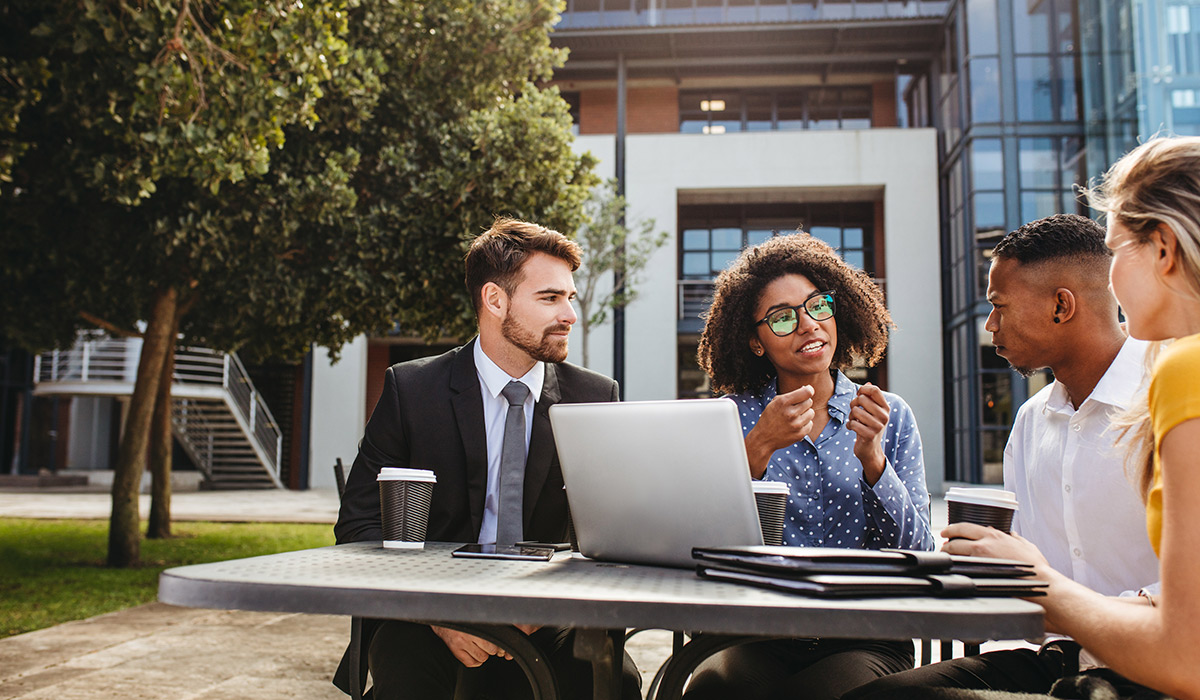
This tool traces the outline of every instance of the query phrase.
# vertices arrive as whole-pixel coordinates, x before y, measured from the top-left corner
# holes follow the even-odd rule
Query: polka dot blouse
[[[860,387],[838,371],[834,393],[828,404],[830,419],[815,443],[809,437],[773,453],[763,479],[788,483],[790,492],[783,538],[785,545],[824,547],[934,549],[934,539],[930,522],[930,501],[925,481],[921,440],[912,410],[898,395],[884,392],[891,414],[882,440],[886,464],[884,473],[872,488],[862,477],[862,465],[852,452],[856,434],[845,426],[852,400]],[[758,392],[729,395],[738,405],[744,435],[755,426],[765,406],[778,394],[775,379]]]

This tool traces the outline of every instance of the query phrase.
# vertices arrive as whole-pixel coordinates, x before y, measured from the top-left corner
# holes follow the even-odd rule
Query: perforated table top
[[[383,549],[380,542],[365,542],[168,569],[159,578],[159,601],[193,607],[349,615],[380,618],[473,623],[521,623],[599,628],[647,627],[711,633],[892,639],[957,639],[968,641],[1038,637],[1044,632],[1040,606],[1012,598],[869,598],[845,600],[816,599],[700,579],[692,570],[595,562],[558,553],[550,563],[452,558],[450,553],[457,545],[429,543],[424,550]]]

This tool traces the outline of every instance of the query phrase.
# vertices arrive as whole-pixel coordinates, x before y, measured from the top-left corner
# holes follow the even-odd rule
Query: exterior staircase
[[[251,381],[236,354],[195,347],[177,347],[171,389],[173,435],[205,476],[206,486],[218,489],[284,488],[279,477],[282,440],[280,428]],[[46,352],[35,359],[35,394],[67,396],[132,396],[141,346],[141,339],[111,338],[95,333],[82,333],[71,350]]]

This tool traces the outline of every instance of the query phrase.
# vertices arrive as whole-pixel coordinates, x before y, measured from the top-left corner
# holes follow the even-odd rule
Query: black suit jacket
[[[441,355],[393,365],[386,372],[383,392],[368,422],[346,484],[335,532],[337,543],[382,540],[380,498],[376,479],[382,466],[431,469],[436,475],[427,534],[428,541],[476,542],[481,528],[487,480],[487,448],[480,383],[474,361],[474,341]],[[566,363],[546,364],[542,394],[535,406],[524,483],[524,535],[529,540],[559,542],[566,540],[567,503],[548,413],[553,404],[618,401],[618,383],[603,375]],[[360,686],[366,679],[368,650],[378,621],[364,620],[359,668]],[[348,694],[349,654],[335,672],[334,684]]]
[[[368,422],[347,482],[335,531],[338,543],[382,539],[379,493],[376,478],[384,466],[430,469],[436,474],[427,539],[431,541],[476,542],[480,531],[487,485],[487,450],[480,385],[473,355],[475,341],[439,356],[397,364],[386,371],[383,393]],[[618,386],[612,379],[574,365],[546,363],[542,393],[534,409],[524,483],[524,538],[550,542],[565,541],[567,508],[563,482],[547,409],[557,403],[618,401]]]

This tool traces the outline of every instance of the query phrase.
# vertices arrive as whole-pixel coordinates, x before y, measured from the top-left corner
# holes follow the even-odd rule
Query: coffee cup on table
[[[764,481],[751,481],[754,494],[764,545],[783,545],[783,530],[788,498],[790,493],[788,485],[782,482]]]
[[[969,522],[992,527],[1005,532],[1010,532],[1013,517],[1018,508],[1017,498],[1013,492],[999,489],[960,487],[952,487],[946,492],[945,499],[948,510],[948,522],[952,524],[958,522]]]
[[[430,470],[386,467],[381,469],[377,480],[379,485],[384,548],[422,549],[425,541],[429,517],[430,504],[437,476]]]

